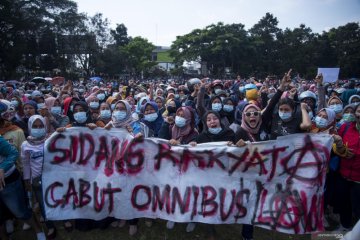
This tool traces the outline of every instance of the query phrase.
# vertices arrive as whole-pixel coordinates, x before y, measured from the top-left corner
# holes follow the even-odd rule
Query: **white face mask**
[[[38,139],[43,137],[46,135],[46,131],[45,128],[35,128],[37,129],[32,128],[31,131],[31,136],[33,136],[33,137]]]

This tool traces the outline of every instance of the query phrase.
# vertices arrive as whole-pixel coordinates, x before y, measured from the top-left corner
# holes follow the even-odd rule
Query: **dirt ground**
[[[66,231],[60,222],[56,223],[57,227],[57,235],[56,239],[61,240],[96,240],[100,239],[107,240],[115,239],[128,240],[186,240],[193,239],[197,240],[208,239],[207,230],[207,224],[198,224],[193,232],[189,233],[185,232],[186,224],[176,224],[173,230],[168,230],[166,227],[166,221],[162,220],[155,220],[152,227],[148,227],[144,224],[144,220],[140,219],[138,227],[138,233],[131,237],[128,233],[128,226],[124,226],[123,228],[114,228],[110,226],[104,230],[100,230],[98,229],[86,232],[81,232],[77,230],[74,230],[70,233]],[[335,239],[337,238],[317,238],[308,234],[309,235],[294,235],[284,234],[259,228],[255,228],[254,235],[254,240],[313,240],[317,239],[322,240]],[[215,239],[220,240],[241,240],[241,225],[215,225],[216,233],[217,233]],[[14,233],[10,237],[14,240],[31,240],[36,239],[35,233],[31,230],[24,231],[20,230],[19,223]]]

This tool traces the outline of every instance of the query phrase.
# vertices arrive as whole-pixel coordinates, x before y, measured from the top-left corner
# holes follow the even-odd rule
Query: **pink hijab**
[[[192,120],[192,115],[190,111],[187,107],[182,107],[177,110],[177,113],[182,110],[184,113],[184,118],[186,119],[186,123],[184,127],[180,128],[176,126],[176,123],[172,128],[172,138],[176,140],[180,140],[184,137],[188,135],[194,128]]]
[[[262,118],[260,115],[260,119],[256,127],[255,128],[251,128],[245,120],[245,112],[250,108],[255,108],[257,112],[258,111],[261,112],[261,109],[257,106],[254,104],[248,104],[244,109],[242,113],[242,118],[241,127],[248,132],[252,134],[257,134],[259,131],[260,127],[262,123]]]

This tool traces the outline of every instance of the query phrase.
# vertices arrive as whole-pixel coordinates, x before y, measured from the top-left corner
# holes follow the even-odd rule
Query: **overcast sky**
[[[315,32],[319,32],[343,25],[349,22],[360,22],[360,0],[75,0],[78,4],[79,12],[85,12],[92,16],[98,12],[110,20],[112,29],[116,27],[116,24],[124,23],[128,30],[128,35],[133,37],[138,36],[146,38],[155,45],[162,46],[170,46],[177,36],[186,34],[197,28],[201,28],[220,21],[226,24],[236,23],[240,23],[244,24],[246,29],[250,28],[255,24],[268,12],[272,13],[278,19],[280,28],[285,29],[286,27],[293,28],[297,27],[302,23],[309,27]]]

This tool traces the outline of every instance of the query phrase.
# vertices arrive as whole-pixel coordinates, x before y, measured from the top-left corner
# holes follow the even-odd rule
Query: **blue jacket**
[[[15,147],[9,143],[1,136],[0,137],[0,169],[3,169],[5,173],[11,168],[14,166],[19,154]]]

